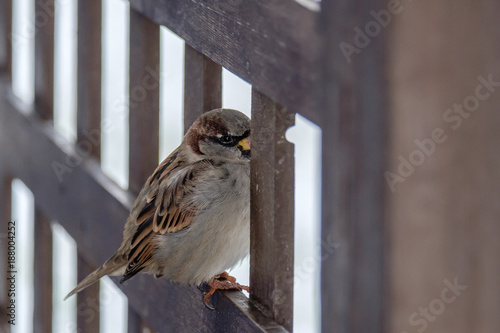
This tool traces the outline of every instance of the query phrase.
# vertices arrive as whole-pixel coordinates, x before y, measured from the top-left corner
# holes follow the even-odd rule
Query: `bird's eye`
[[[222,144],[227,144],[231,142],[232,142],[232,140],[231,136],[227,135],[224,135],[219,138],[219,139]]]

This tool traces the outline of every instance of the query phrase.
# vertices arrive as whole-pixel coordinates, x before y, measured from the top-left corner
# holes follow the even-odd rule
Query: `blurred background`
[[[287,139],[295,145],[296,162],[295,169],[295,254],[294,327],[297,332],[320,332],[319,260],[316,254],[320,249],[320,173],[321,130],[302,116],[297,116],[296,125],[287,131]],[[102,145],[101,165],[105,173],[124,189],[128,187],[128,94],[129,3],[122,0],[104,0],[103,4]],[[54,125],[58,132],[69,142],[76,141],[76,58],[77,16],[75,0],[57,0],[55,15],[55,62]],[[184,41],[162,26],[161,31],[160,108],[160,162],[181,143],[183,130],[182,114],[183,104]],[[11,329],[17,333],[32,333],[33,291],[33,258],[33,198],[30,192],[19,179],[13,182],[13,218],[18,224],[18,261],[22,269],[19,273],[18,288],[19,292],[17,318],[19,323]],[[53,221],[54,266],[53,333],[74,332],[76,325],[76,297],[63,301],[64,296],[77,284],[76,272],[77,262],[76,243],[57,221]],[[14,0],[13,34],[24,37],[13,49],[13,88],[15,95],[28,104],[33,101],[34,87],[34,43],[32,30],[34,12],[33,1],[27,0]],[[102,278],[101,283],[100,309],[101,313],[101,332],[127,332],[127,299],[109,278]],[[251,102],[251,86],[228,71],[223,69],[223,107],[237,109],[250,116]],[[248,258],[230,272],[242,284],[249,285],[249,265]]]
[[[335,322],[328,327],[342,327],[343,331],[410,333],[419,332],[500,333],[500,222],[500,92],[500,2],[493,0],[392,1],[328,1],[336,29],[331,37],[331,64],[334,74],[331,94],[337,108],[331,111],[338,123],[320,124],[329,131],[322,134],[316,126],[299,115],[286,137],[295,144],[296,163],[295,204],[295,262],[294,327],[296,332],[319,332],[321,296],[331,302],[327,306],[341,312],[323,315],[323,322]],[[128,2],[119,0],[103,0],[103,123],[110,124],[103,133],[102,166],[108,176],[123,188],[127,188],[127,146],[128,116],[123,104],[128,98]],[[68,143],[75,141],[75,60],[76,21],[75,0],[58,0],[56,11],[56,77],[55,126]],[[160,160],[179,144],[182,132],[183,42],[168,30],[162,28],[162,60],[161,75],[161,117]],[[19,261],[24,264],[19,276],[19,305],[17,332],[31,332],[32,292],[33,232],[32,195],[17,179],[14,183],[13,217],[19,224]],[[62,303],[63,296],[76,284],[75,243],[60,225],[54,220],[54,332],[73,332],[76,309],[75,298]],[[331,212],[333,236],[336,248],[327,265],[335,272],[323,280],[323,287],[332,294],[319,293],[320,262],[317,255],[320,249],[319,223],[321,143],[327,142],[325,153],[335,150],[336,170],[322,170],[346,177],[334,181],[337,197],[324,211],[334,207],[342,212]],[[14,49],[14,90],[16,95],[29,104],[33,99],[33,53],[31,0],[15,0],[14,33],[25,37]],[[110,280],[103,279],[101,291],[101,326],[104,332],[126,332],[126,299]],[[223,106],[249,113],[251,87],[227,71],[223,71]],[[248,263],[244,262],[233,271],[241,283],[248,283]],[[368,261],[380,254],[369,255],[373,239],[382,241],[379,247],[372,247],[383,255],[383,265]],[[358,328],[370,322],[367,316],[382,324],[364,331]],[[370,306],[375,314],[361,312],[355,305]],[[382,291],[362,288],[380,284]],[[380,193],[381,200],[373,199],[373,192]],[[382,128],[387,142],[378,137]],[[383,295],[373,302],[372,295]],[[381,284],[370,282],[382,278]],[[346,258],[346,262],[331,261]]]

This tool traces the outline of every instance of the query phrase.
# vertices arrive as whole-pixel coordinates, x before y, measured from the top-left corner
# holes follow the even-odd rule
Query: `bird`
[[[166,278],[175,283],[200,287],[206,282],[210,288],[202,298],[205,305],[211,309],[210,298],[215,291],[221,289],[233,289],[249,291],[249,287],[241,285],[225,271],[235,266],[249,254],[250,238],[250,182],[251,132],[250,119],[238,110],[218,108],[202,114],[187,131],[179,147],[161,162],[144,184],[133,205],[124,227],[122,244],[117,251],[101,266],[87,276],[67,295],[65,299],[83,290],[104,276],[121,276],[120,284],[140,272]]]

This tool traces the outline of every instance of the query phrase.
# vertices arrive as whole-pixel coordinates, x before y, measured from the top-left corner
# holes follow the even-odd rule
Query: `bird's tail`
[[[127,264],[127,260],[126,256],[117,253],[110,258],[100,267],[91,273],[78,284],[64,299],[65,300],[71,296],[83,290],[99,280],[101,278],[106,275],[111,275],[122,274],[125,269]]]

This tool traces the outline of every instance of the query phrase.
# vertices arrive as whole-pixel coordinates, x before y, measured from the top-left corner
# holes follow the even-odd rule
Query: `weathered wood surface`
[[[390,112],[392,127],[390,131],[391,140],[388,170],[403,177],[404,181],[394,184],[394,193],[386,183],[392,202],[388,214],[389,245],[391,250],[389,258],[389,311],[387,332],[395,333],[420,331],[465,333],[474,332],[500,332],[500,261],[498,257],[500,250],[500,156],[499,152],[500,132],[500,57],[498,19],[500,15],[500,4],[497,0],[417,1],[394,17],[387,33],[390,66],[388,75]],[[419,163],[399,172],[400,158]],[[430,321],[420,312],[420,308],[427,309]],[[415,140],[425,144],[427,150],[420,149]],[[413,313],[417,313],[410,324],[410,317]],[[455,284],[461,287],[448,288]],[[417,155],[424,156],[422,162]]]
[[[54,29],[55,7],[55,0],[48,0],[46,1],[35,1],[35,16],[38,21],[38,29],[35,35],[35,99],[36,111],[44,120],[51,120],[53,117],[54,95]]]
[[[251,246],[250,269],[251,298],[263,306],[276,321],[292,332],[293,325],[293,294],[294,224],[294,146],[285,139],[285,133],[288,128],[294,125],[294,115],[259,92],[254,89],[252,93],[252,134],[251,185]]]
[[[322,242],[331,243],[331,249],[323,251],[321,275],[322,329],[323,333],[374,332],[383,333],[384,286],[384,208],[386,204],[384,174],[387,156],[386,135],[388,130],[384,64],[384,38],[380,35],[358,54],[354,55],[352,62],[348,63],[339,46],[341,42],[351,42],[355,34],[354,26],[362,26],[370,20],[370,11],[385,8],[385,1],[324,0],[322,4],[320,28],[323,45],[318,65],[322,74],[321,83],[317,86],[321,103],[322,155]]]
[[[90,333],[99,332],[100,322],[100,284],[98,281],[76,295],[78,304],[77,307],[77,329],[79,333]],[[95,266],[91,266],[78,254],[77,265],[77,280],[81,281],[97,267]]]
[[[7,78],[11,78],[12,72],[12,0],[4,0],[0,2],[0,73],[7,76]]]
[[[37,207],[35,201],[34,226],[34,251],[35,255],[34,264],[34,300],[33,327],[34,333],[43,333],[52,331],[52,292],[53,288],[52,283],[52,254],[52,232],[50,222],[52,221]]]
[[[8,92],[8,86],[1,82],[0,87],[0,132],[0,156],[6,156],[2,168],[19,178],[31,189],[41,209],[51,213],[51,218],[58,220],[67,231],[73,236],[79,247],[80,256],[94,267],[101,264],[116,251],[121,242],[123,227],[134,197],[128,192],[121,189],[103,174],[96,161],[92,159],[79,162],[79,156],[72,146],[68,145],[51,127],[42,123],[36,115],[28,116],[16,110],[15,106],[16,102]],[[202,294],[197,288],[177,286],[162,279],[155,279],[151,276],[140,275],[121,286],[129,300],[129,304],[149,325],[158,330],[163,331],[169,328],[178,332],[191,332],[193,327],[199,327],[201,332],[212,332],[216,329],[221,332],[243,331],[248,332],[282,332],[286,331],[274,321],[262,315],[258,309],[238,292],[226,292],[224,297],[215,296],[219,311],[211,311],[205,308],[201,300]],[[58,162],[66,172],[59,179],[53,168],[53,162]],[[95,235],[106,235],[105,240],[96,241]],[[177,303],[173,304],[170,299],[177,299]],[[73,164],[67,162],[68,154]]]
[[[158,165],[159,133],[159,112],[160,104],[159,100],[160,82],[160,30],[159,26],[143,15],[134,11],[130,11],[130,58],[129,108],[130,112],[129,117],[130,128],[129,133],[129,188],[134,193],[138,193],[146,180]]]
[[[318,114],[314,106],[313,89],[317,81],[317,69],[315,64],[318,41],[316,30],[317,12],[309,10],[294,1],[282,0],[263,1],[257,0],[218,1],[184,0],[165,1],[151,0],[130,0],[131,7],[149,17],[159,24],[164,25],[185,40],[186,43],[253,85],[260,91],[265,91],[268,96],[280,103],[314,121],[319,121]]]
[[[222,67],[218,64],[214,62],[204,55],[186,44],[185,47],[184,96],[184,131],[187,131],[194,121],[203,113],[222,106]]]
[[[160,27],[148,18],[134,11],[130,11],[130,53],[129,68],[130,72],[129,95],[129,126],[130,130],[129,149],[129,174],[129,191],[134,195],[138,194],[145,181],[158,165],[159,133],[159,108],[160,76]],[[129,305],[128,310],[128,332],[142,332],[148,325],[133,307]],[[176,302],[170,295],[168,299],[172,302]]]
[[[101,103],[102,59],[102,0],[88,0],[86,1],[78,1],[78,17],[77,62],[77,140],[83,149],[88,152],[88,156],[90,156],[100,159],[101,143]]]

